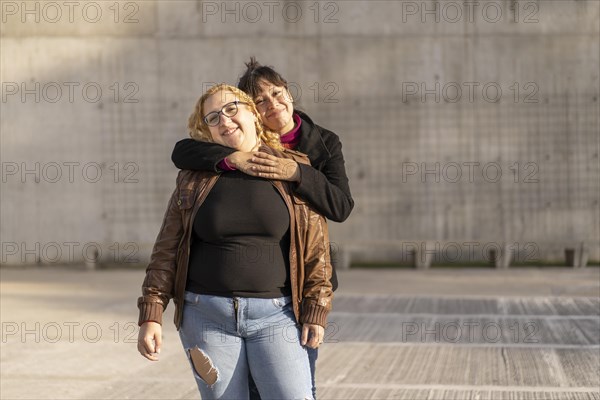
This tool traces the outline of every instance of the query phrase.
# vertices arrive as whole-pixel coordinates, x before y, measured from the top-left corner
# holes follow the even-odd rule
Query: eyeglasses
[[[235,101],[228,103],[223,106],[220,111],[214,111],[207,114],[202,120],[209,126],[217,126],[219,123],[221,114],[228,117],[232,117],[236,115],[238,111],[238,104],[249,104],[242,101]]]

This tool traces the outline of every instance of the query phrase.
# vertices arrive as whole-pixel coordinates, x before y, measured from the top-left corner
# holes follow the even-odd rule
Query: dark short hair
[[[247,93],[253,98],[255,98],[259,94],[260,90],[259,82],[262,80],[266,81],[276,86],[280,86],[288,88],[288,82],[271,66],[263,66],[257,61],[255,57],[251,57],[249,62],[245,63],[246,67],[246,71],[241,77],[238,82],[238,88]]]

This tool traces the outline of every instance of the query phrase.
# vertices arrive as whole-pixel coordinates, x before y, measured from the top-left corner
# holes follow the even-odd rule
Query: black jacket
[[[312,166],[299,164],[301,175],[301,182],[293,186],[295,194],[307,201],[316,211],[328,219],[337,222],[343,222],[349,217],[354,205],[346,174],[341,142],[336,134],[315,124],[307,115],[301,112],[295,111],[302,118],[300,140],[296,150],[306,154],[309,158]],[[218,171],[217,163],[237,150],[213,143],[201,142],[191,139],[183,139],[176,144],[172,154],[172,160],[178,169]]]

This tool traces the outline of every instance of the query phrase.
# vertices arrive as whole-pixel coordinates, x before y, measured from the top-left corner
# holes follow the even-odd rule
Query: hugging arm
[[[173,150],[171,158],[176,167],[180,169],[220,172],[218,165],[221,161],[236,151],[235,149],[227,147],[214,143],[199,141],[187,138],[177,142]]]
[[[336,134],[328,133],[328,147],[329,157],[317,165],[319,169],[302,162],[295,162],[287,158],[282,158],[259,151],[250,161],[251,168],[249,174],[269,179],[292,181],[296,183],[292,187],[294,193],[309,203],[318,212],[328,219],[337,222],[343,222],[348,218],[354,206],[354,202],[351,195],[342,152],[342,146]]]
[[[294,187],[294,192],[308,202],[321,214],[328,219],[337,222],[343,222],[348,218],[354,206],[354,202],[351,195],[342,152],[342,145],[337,136],[331,135],[329,150],[332,156],[325,161],[320,171],[308,165],[298,163],[300,180]],[[286,178],[273,173],[274,168],[279,167],[285,171],[290,169],[281,163],[288,163],[289,159],[283,159],[266,154],[258,153],[262,155],[255,158],[255,162],[251,162],[252,155],[214,143],[204,142],[189,139],[183,139],[176,143],[172,156],[172,161],[178,169],[199,170],[221,172],[220,164],[224,159],[237,153],[238,157],[232,157],[229,164],[247,174],[272,179],[292,180],[291,176]],[[252,166],[260,169],[252,171]]]

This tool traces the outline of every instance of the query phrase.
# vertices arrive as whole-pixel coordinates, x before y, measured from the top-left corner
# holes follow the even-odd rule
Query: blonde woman
[[[175,322],[203,399],[235,398],[248,399],[248,378],[251,373],[262,399],[279,399],[312,398],[312,381],[306,347],[316,348],[322,343],[327,316],[331,308],[332,292],[327,228],[325,220],[294,195],[287,182],[256,178],[235,170],[225,172],[181,171],[156,242],[138,303],[140,311],[138,349],[143,356],[151,360],[158,360],[162,334],[162,313],[171,297],[176,305]],[[237,88],[223,84],[212,87],[199,100],[189,121],[190,134],[194,139],[217,143],[244,152],[259,150],[296,163],[308,163],[305,156],[283,148],[277,135],[263,130],[260,115],[252,99]]]

